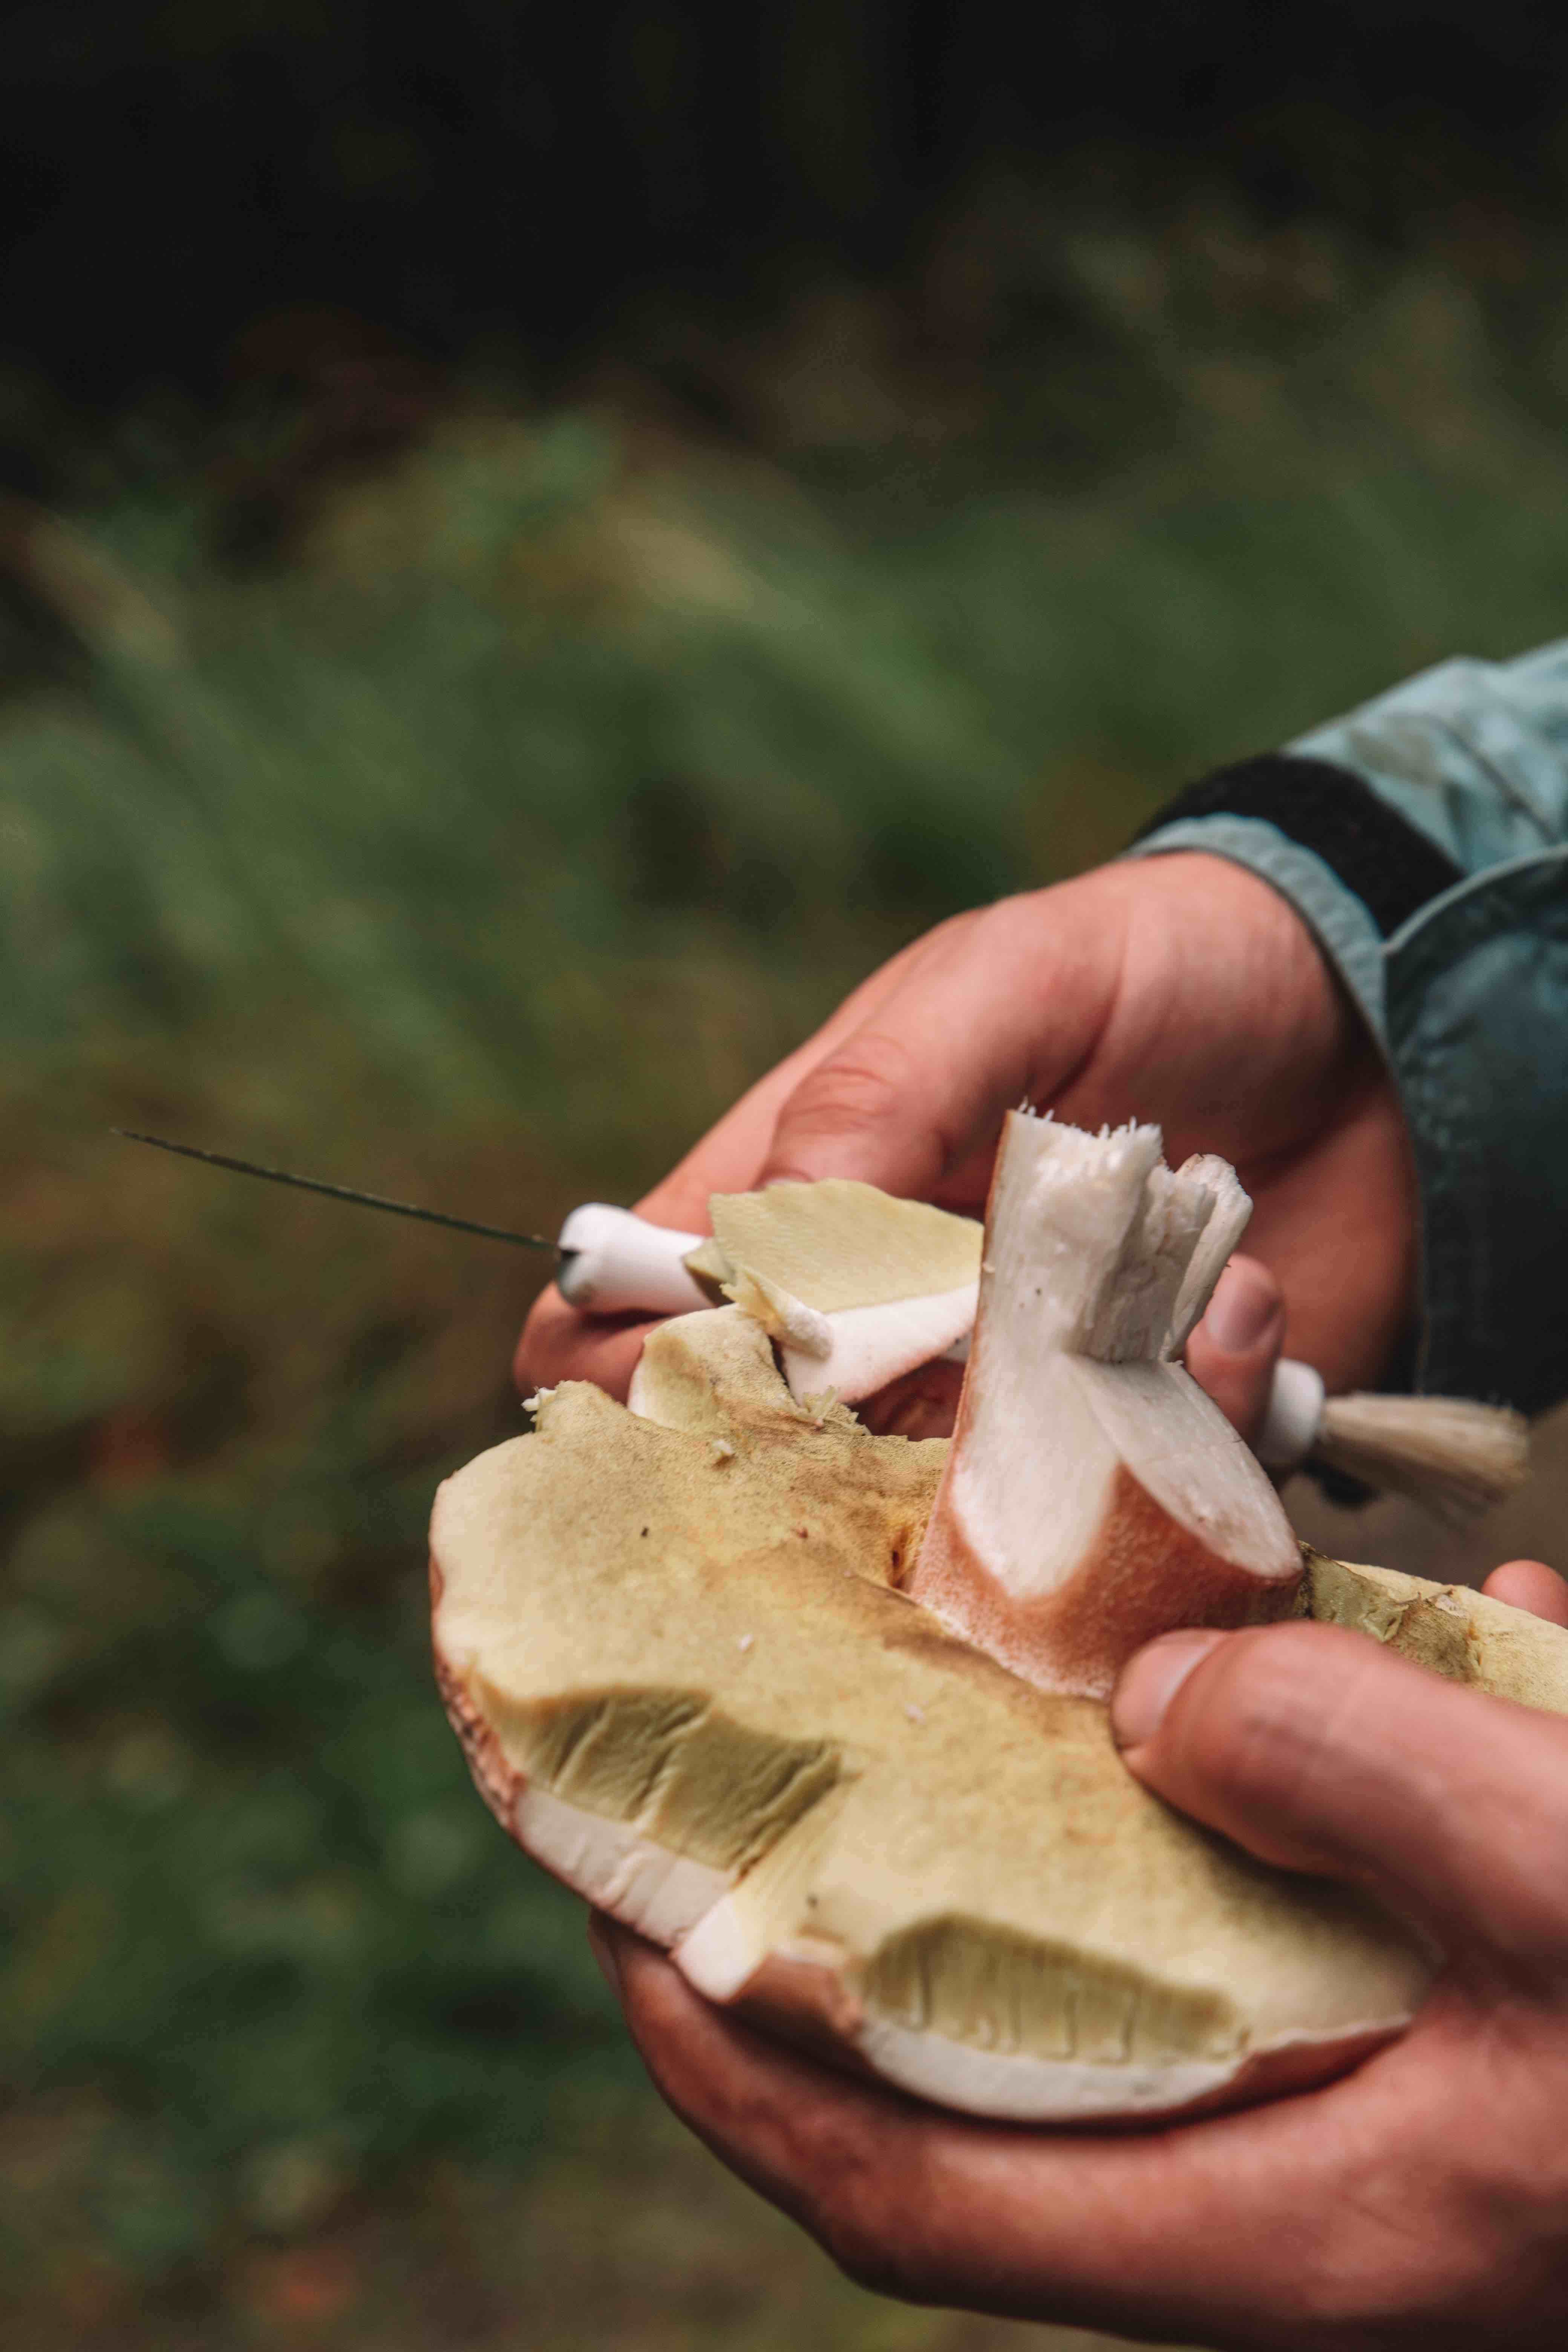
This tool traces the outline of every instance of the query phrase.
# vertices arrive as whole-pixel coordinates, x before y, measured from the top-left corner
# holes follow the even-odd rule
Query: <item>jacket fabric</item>
[[[1409,1383],[1425,1391],[1509,1402],[1533,1413],[1568,1395],[1568,640],[1506,663],[1450,659],[1270,754],[1217,772],[1163,809],[1128,855],[1203,849],[1229,858],[1264,877],[1295,908],[1343,981],[1388,1064],[1407,1120],[1420,1194],[1420,1328]]]

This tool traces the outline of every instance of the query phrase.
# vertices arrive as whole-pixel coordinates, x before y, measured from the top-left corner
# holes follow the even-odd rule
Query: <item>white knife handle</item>
[[[578,1308],[606,1314],[640,1310],[651,1314],[680,1314],[711,1305],[681,1262],[703,1237],[657,1226],[623,1209],[593,1202],[570,1213],[558,1238],[563,1261],[556,1279],[564,1297]],[[1280,1471],[1295,1469],[1305,1460],[1321,1433],[1325,1394],[1323,1380],[1310,1365],[1284,1358],[1276,1367],[1268,1410],[1253,1449],[1267,1467]],[[970,1350],[968,1333],[944,1351],[942,1360],[964,1362]]]
[[[578,1308],[605,1315],[640,1309],[650,1314],[681,1314],[710,1304],[680,1261],[701,1243],[701,1235],[655,1226],[627,1210],[600,1203],[588,1203],[573,1210],[563,1225],[557,1244],[562,1255],[556,1283],[568,1302]]]
[[[1276,1368],[1264,1420],[1252,1448],[1265,1467],[1282,1472],[1297,1469],[1307,1458],[1321,1433],[1326,1393],[1323,1379],[1314,1368],[1297,1360],[1280,1359]]]

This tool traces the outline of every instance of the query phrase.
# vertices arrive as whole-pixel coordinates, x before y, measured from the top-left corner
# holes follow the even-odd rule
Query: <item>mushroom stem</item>
[[[1246,1197],[1225,1163],[1195,1162],[1174,1173],[1163,1165],[1159,1129],[1134,1126],[1096,1136],[1017,1112],[1007,1121],[991,1196],[975,1328],[951,1454],[908,1589],[957,1630],[1041,1687],[1106,1697],[1125,1658],[1146,1639],[1183,1625],[1237,1626],[1289,1613],[1300,1577],[1300,1550],[1268,1479],[1229,1424],[1168,1352],[1196,1321],[1240,1230]]]

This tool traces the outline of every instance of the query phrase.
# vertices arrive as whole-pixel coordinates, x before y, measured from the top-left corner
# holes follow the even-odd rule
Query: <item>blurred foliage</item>
[[[679,434],[646,383],[572,408],[519,410],[479,388],[454,391],[374,467],[317,462],[319,417],[247,415],[198,452],[146,426],[69,513],[16,499],[0,515],[0,1030],[5,1045],[0,1751],[3,1759],[0,2255],[35,2343],[239,2346],[310,2326],[321,2342],[522,2344],[627,2343],[967,2345],[1001,2340],[796,2282],[763,2307],[785,2255],[668,2257],[563,2254],[531,2204],[531,2277],[564,2262],[582,2295],[521,2321],[510,2174],[544,2153],[614,2201],[659,2195],[668,2247],[701,2237],[637,2171],[650,2131],[571,1904],[513,1854],[470,1793],[424,1665],[422,1527],[436,1478],[518,1424],[505,1361],[537,1269],[499,1251],[233,1182],[108,1140],[110,1121],[160,1128],[542,1231],[583,1196],[628,1198],[879,956],[955,907],[1110,856],[1164,791],[1450,652],[1505,653],[1560,631],[1568,592],[1562,319],[1534,312],[1532,372],[1466,278],[1436,263],[1369,278],[1350,251],[1203,216],[1162,244],[1082,226],[1051,249],[1096,333],[1050,373],[1005,373],[984,412],[901,350],[877,302],[828,290],[731,362],[772,405],[771,462]],[[448,2305],[393,2296],[424,2243]]]
[[[73,402],[113,407],[169,379],[209,394],[259,313],[305,298],[348,307],[450,361],[484,345],[553,373],[645,322],[657,343],[675,319],[733,326],[834,270],[870,284],[919,278],[932,232],[963,193],[1026,164],[1048,187],[1112,175],[1131,197],[1144,234],[1203,188],[1230,187],[1270,224],[1322,217],[1404,252],[1462,234],[1466,213],[1500,205],[1546,223],[1562,216],[1567,26],[1539,0],[1320,0],[1310,23],[1239,0],[1119,0],[1026,11],[996,0],[776,0],[765,9],[717,8],[697,0],[601,0],[567,11],[479,0],[405,14],[365,0],[22,0],[7,11],[1,148],[0,352],[37,365]],[[955,301],[914,298],[923,329],[957,353],[985,348],[989,327],[972,286]],[[668,350],[669,379],[714,394],[712,373]]]
[[[1215,760],[1263,746],[1456,646],[1499,652],[1552,629],[1564,576],[1563,389],[1540,372],[1537,417],[1521,406],[1473,290],[1441,272],[1412,275],[1347,313],[1330,252],[1310,317],[1278,347],[1274,251],[1224,247],[1215,225],[1178,263],[1110,235],[1077,239],[1068,258],[1103,315],[1098,368],[1032,390],[1036,483],[969,479],[996,437],[948,430],[923,470],[917,439],[834,429],[807,387],[813,320],[772,358],[798,447],[790,471],[689,446],[605,409],[522,417],[470,400],[433,421],[391,472],[312,488],[287,512],[286,562],[226,570],[209,552],[225,512],[184,476],[148,477],[102,511],[70,522],[14,500],[7,534],[13,593],[35,616],[6,724],[4,1028],[14,1047],[53,1047],[107,1024],[163,1028],[267,992],[343,1013],[402,1081],[447,1099],[504,1087],[579,1132],[587,1046],[582,992],[608,960],[834,969],[959,905],[1110,852],[1163,789]],[[1238,348],[1233,303],[1205,319],[1204,293],[1251,275],[1266,332]],[[1089,406],[1097,457],[1052,483],[1052,458]],[[906,415],[910,383],[883,353],[882,407]],[[49,634],[55,690],[25,673]],[[855,392],[840,318],[837,386]]]

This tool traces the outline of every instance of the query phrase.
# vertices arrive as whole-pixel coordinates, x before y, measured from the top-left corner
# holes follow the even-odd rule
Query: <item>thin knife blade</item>
[[[558,1244],[535,1234],[520,1233],[329,1181],[270,1167],[201,1147],[147,1133],[113,1127],[110,1131],[115,1136],[230,1171],[330,1197],[354,1204],[521,1247],[546,1251],[559,1257]]]

